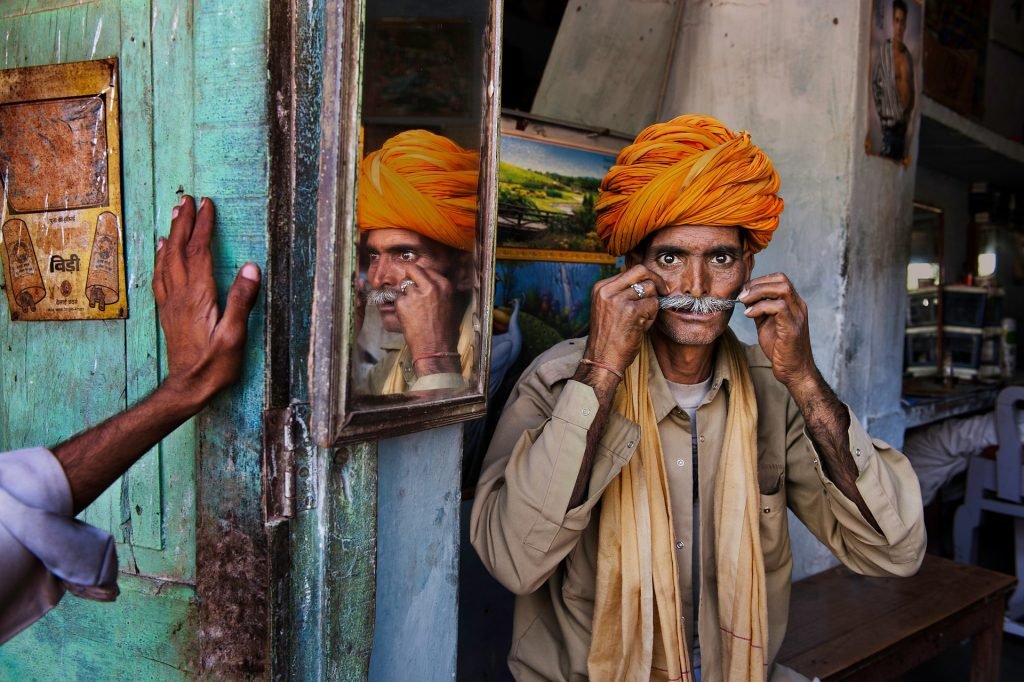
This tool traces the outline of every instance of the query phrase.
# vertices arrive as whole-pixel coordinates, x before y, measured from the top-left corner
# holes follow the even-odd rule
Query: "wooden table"
[[[788,631],[777,661],[807,676],[830,680],[887,680],[895,678],[967,637],[974,637],[971,682],[996,681],[998,677],[1004,608],[1017,580],[1008,575],[927,555],[918,574],[910,578],[873,578],[856,575],[844,567],[834,568],[793,583]]]

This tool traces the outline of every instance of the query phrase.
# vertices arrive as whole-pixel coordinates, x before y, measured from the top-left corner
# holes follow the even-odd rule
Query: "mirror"
[[[921,203],[915,202],[913,208],[913,222],[911,232],[911,246],[910,261],[907,268],[907,291],[936,286],[942,283],[943,249],[943,214],[941,209]]]
[[[325,445],[417,430],[470,418],[484,412],[491,315],[497,131],[496,73],[497,4],[468,0],[367,0],[362,8],[339,1],[328,12],[322,128],[321,171],[312,375],[314,436]]]

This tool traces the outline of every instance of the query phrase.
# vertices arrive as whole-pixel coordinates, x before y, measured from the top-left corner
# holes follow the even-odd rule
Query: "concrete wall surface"
[[[786,210],[772,244],[758,257],[754,275],[785,271],[809,306],[812,343],[817,365],[841,398],[848,403],[873,435],[900,445],[904,420],[899,401],[902,348],[905,267],[908,250],[914,167],[864,154],[868,112],[868,40],[870,1],[829,0],[820,2],[690,2],[685,5],[681,29],[659,118],[663,119],[685,112],[709,112],[733,128],[750,130],[755,142],[771,156],[781,177]],[[830,553],[791,517],[796,578],[821,570],[836,562]],[[734,323],[744,341],[754,342],[753,325],[744,320]]]
[[[594,127],[634,134],[654,121],[673,45],[678,14],[684,0],[573,0],[568,4],[531,111],[535,114]]]

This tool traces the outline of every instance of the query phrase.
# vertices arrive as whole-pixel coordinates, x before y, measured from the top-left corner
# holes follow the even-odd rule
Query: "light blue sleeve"
[[[83,597],[111,602],[118,595],[116,545],[110,534],[72,518],[73,506],[70,487],[61,465],[50,451],[37,447],[0,453],[0,644],[11,638],[54,607],[67,589]]]

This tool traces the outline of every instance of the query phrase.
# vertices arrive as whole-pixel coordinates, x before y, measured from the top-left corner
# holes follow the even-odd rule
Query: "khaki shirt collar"
[[[661,422],[677,405],[657,360],[657,356],[652,353],[656,361],[649,365],[649,388],[657,422]],[[711,387],[705,399],[703,405],[712,402],[717,395],[719,388],[727,388],[731,382],[731,375],[725,354],[718,352],[718,341],[716,345]]]

